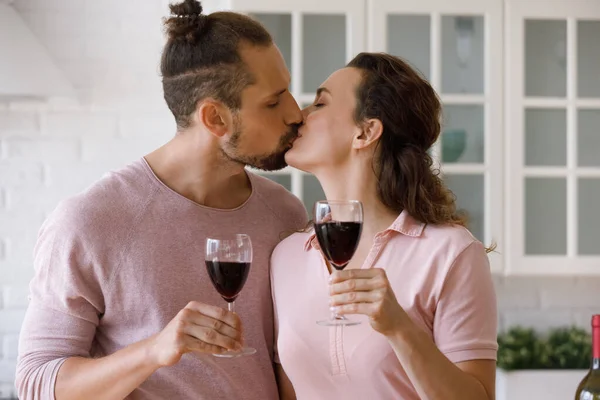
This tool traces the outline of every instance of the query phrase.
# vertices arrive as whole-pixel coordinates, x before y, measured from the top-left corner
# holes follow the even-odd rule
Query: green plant
[[[520,327],[514,327],[507,332],[498,336],[498,345],[499,345],[497,365],[501,368],[506,370],[525,369],[535,369],[539,368],[541,353],[539,338],[533,329],[528,329]]]
[[[591,337],[586,331],[574,327],[572,328],[563,328],[553,331],[549,336],[547,340],[547,347],[551,350],[549,354],[550,355],[549,362],[552,367],[562,369],[588,369],[591,357]]]
[[[585,331],[576,327],[560,328],[550,331],[547,337],[541,337],[532,329],[520,327],[514,327],[505,333],[498,335],[498,342],[499,346],[497,366],[508,371],[512,370],[535,369],[588,369],[591,356],[591,336]]]

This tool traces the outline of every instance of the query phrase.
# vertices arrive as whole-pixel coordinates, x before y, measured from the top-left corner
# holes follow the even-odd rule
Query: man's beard
[[[297,138],[299,125],[292,125],[286,134],[280,140],[276,150],[270,154],[258,155],[243,155],[238,153],[237,150],[241,136],[241,124],[238,119],[235,123],[235,130],[225,147],[221,149],[225,158],[231,161],[246,165],[265,171],[274,171],[282,169],[286,167],[285,154],[291,147],[293,140]]]

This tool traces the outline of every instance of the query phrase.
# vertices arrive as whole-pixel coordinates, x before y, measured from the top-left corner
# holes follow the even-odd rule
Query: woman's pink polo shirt
[[[329,316],[328,271],[314,233],[295,233],[277,245],[271,259],[271,276],[276,326],[276,362],[280,362],[294,386],[298,400],[335,399],[389,399],[418,400],[418,396],[386,338],[372,329],[366,316],[352,315],[347,317],[363,321],[359,326],[339,327],[321,327],[315,322]],[[483,245],[464,227],[423,225],[404,211],[389,228],[377,235],[362,268],[384,268],[399,303],[419,327],[432,339],[443,354],[453,363],[478,359],[495,360],[497,351],[497,315],[496,298],[488,259]]]

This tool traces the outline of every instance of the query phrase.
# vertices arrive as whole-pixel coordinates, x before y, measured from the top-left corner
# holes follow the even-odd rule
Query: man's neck
[[[248,199],[252,191],[251,184],[243,166],[225,159],[221,153],[217,143],[211,138],[202,139],[202,135],[192,132],[180,133],[166,144],[144,157],[156,175],[163,183],[176,192],[203,206],[220,209],[231,209],[239,207]]]

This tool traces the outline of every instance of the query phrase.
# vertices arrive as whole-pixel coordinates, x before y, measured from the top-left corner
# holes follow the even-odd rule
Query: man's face
[[[242,59],[255,79],[255,83],[245,88],[241,96],[241,109],[233,115],[234,130],[226,143],[222,146],[222,151],[228,159],[263,170],[277,170],[286,167],[285,154],[290,148],[293,142],[297,137],[298,128],[302,122],[303,118],[301,111],[288,89],[290,81],[289,73],[281,54],[275,44],[268,47],[242,46],[240,52]]]

